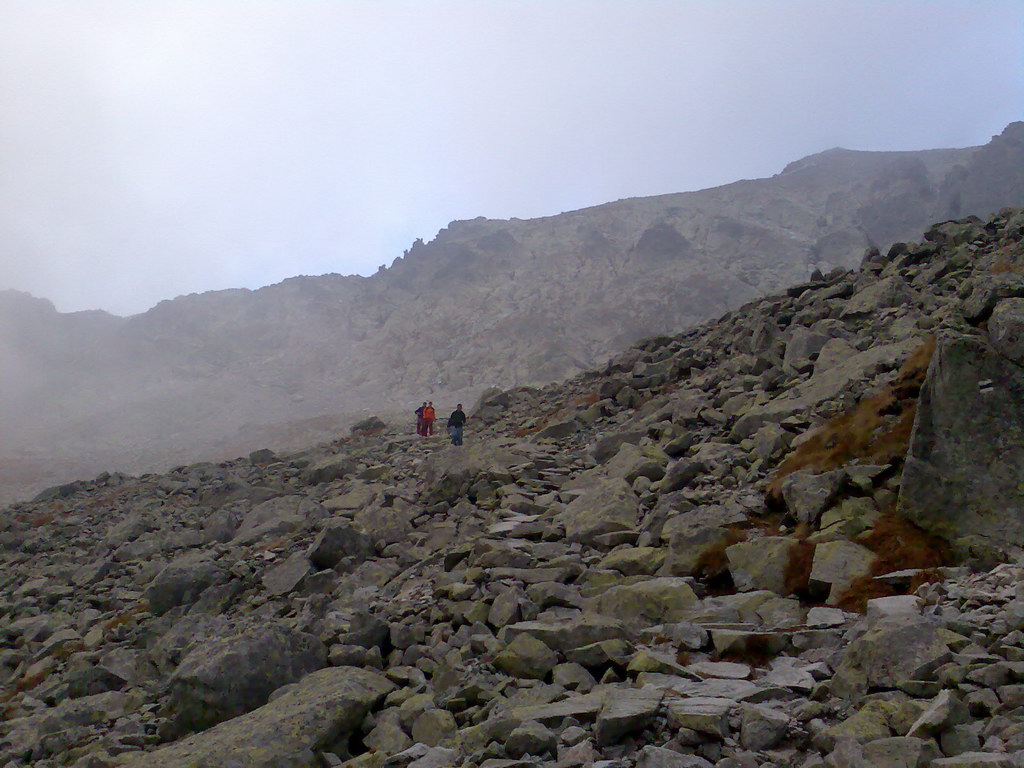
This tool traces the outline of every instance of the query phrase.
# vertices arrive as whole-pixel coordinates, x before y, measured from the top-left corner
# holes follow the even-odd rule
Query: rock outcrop
[[[1019,339],[1008,328],[1020,299],[1006,299],[995,306],[991,332],[942,334],[922,389],[918,414],[901,487],[900,504],[902,513],[925,528],[957,542],[959,546],[973,550],[976,555],[1024,544],[1024,377]]]

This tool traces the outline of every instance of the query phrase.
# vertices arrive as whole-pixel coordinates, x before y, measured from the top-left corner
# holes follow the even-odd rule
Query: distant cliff
[[[99,312],[58,314],[49,302],[13,292],[0,293],[0,499],[64,478],[113,467],[154,467],[183,455],[239,453],[255,440],[271,443],[292,433],[301,440],[336,426],[321,415],[402,405],[422,397],[468,399],[487,386],[546,382],[595,366],[640,337],[680,329],[726,312],[748,300],[806,279],[812,271],[854,266],[867,248],[915,238],[933,221],[1024,204],[1024,123],[1013,123],[984,147],[907,152],[863,152],[834,149],[796,161],[772,178],[742,181],[703,191],[624,200],[543,219],[457,221],[371,277],[297,277],[263,289],[219,291],[165,301],[144,314],[122,319]]]

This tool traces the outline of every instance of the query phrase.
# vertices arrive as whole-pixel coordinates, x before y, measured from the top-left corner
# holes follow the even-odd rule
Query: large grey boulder
[[[624,479],[628,483],[633,483],[637,478],[642,476],[654,481],[661,480],[665,473],[665,467],[668,462],[668,456],[656,448],[644,450],[632,444],[624,443],[614,457],[607,462],[605,470],[610,477],[616,477]]]
[[[766,424],[779,423],[794,415],[808,413],[820,404],[833,398],[847,390],[853,385],[868,378],[881,367],[896,368],[920,344],[916,339],[889,344],[876,345],[827,366],[815,366],[814,373],[810,378],[785,390],[766,404],[754,406],[738,419],[730,434],[730,439],[739,440],[752,436]]]
[[[693,458],[682,458],[669,465],[661,483],[661,492],[670,493],[687,487],[709,469],[704,461]]]
[[[430,747],[436,747],[451,740],[456,735],[457,725],[453,715],[446,710],[433,708],[422,712],[412,724],[411,733],[413,740],[417,743],[426,745]]]
[[[204,552],[186,554],[175,559],[161,570],[147,588],[144,594],[152,613],[160,615],[178,606],[189,605],[195,602],[204,591],[224,576],[224,569],[212,560]]]
[[[493,663],[499,669],[516,678],[542,679],[553,669],[558,662],[557,654],[541,641],[526,633],[516,636],[508,646],[495,656]]]
[[[383,506],[371,505],[357,511],[353,518],[356,525],[364,531],[370,532],[372,539],[385,545],[393,543],[407,541],[408,534],[412,529],[412,522],[418,513],[415,508],[407,506]]]
[[[729,546],[725,551],[731,576],[737,589],[741,591],[767,590],[779,595],[786,595],[786,571],[790,561],[791,551],[794,542],[791,538],[775,536],[756,538]]]
[[[928,708],[913,724],[908,732],[908,736],[925,738],[940,735],[943,731],[955,726],[968,722],[970,718],[967,706],[953,691],[943,690],[933,699]]]
[[[180,662],[195,646],[203,644],[211,639],[226,636],[231,633],[231,625],[227,617],[220,615],[213,615],[197,612],[191,612],[175,621],[151,646],[148,652],[151,660],[163,675],[169,676]]]
[[[736,464],[745,459],[745,452],[736,445],[718,442],[707,442],[698,446],[691,456],[683,458],[669,465],[661,482],[660,489],[662,493],[669,493],[689,486],[706,475],[721,477],[729,473]]]
[[[723,546],[727,542],[728,526],[746,519],[746,513],[740,508],[732,505],[710,504],[683,512],[674,512],[670,501],[666,513],[670,516],[662,526],[662,539],[669,542],[664,571],[664,575],[690,575],[696,571],[703,557]],[[670,498],[663,496],[659,506]]]
[[[330,497],[322,503],[326,510],[333,512],[355,511],[365,507],[374,501],[381,493],[383,487],[379,484],[356,482],[345,493]]]
[[[936,621],[922,617],[907,616],[890,622],[881,623],[850,644],[844,653],[831,684],[833,694],[846,698],[853,698],[873,689],[895,689],[904,681],[929,679],[936,669],[952,657],[951,646],[964,641],[962,637],[941,627]]]
[[[871,314],[880,309],[899,306],[912,302],[915,298],[913,290],[898,276],[893,276],[871,283],[849,299],[841,314],[843,318],[857,317]]]
[[[1010,271],[1009,273],[975,275],[967,285],[971,286],[970,293],[963,303],[962,308],[963,315],[969,322],[976,323],[986,320],[1003,299],[1024,297],[1024,277]]]
[[[262,577],[263,584],[269,594],[276,596],[284,595],[294,590],[311,571],[309,559],[301,552],[295,552],[283,562],[267,570]]]
[[[816,375],[820,375],[844,362],[857,354],[857,350],[845,339],[832,337],[821,348],[814,363],[813,369]]]
[[[239,768],[313,768],[320,765],[318,753],[322,751],[344,751],[344,745],[365,717],[395,686],[381,675],[367,670],[348,667],[321,669],[305,677],[291,690],[254,711],[150,753],[130,756],[125,764],[128,768],[209,768],[216,766]]]
[[[356,526],[346,520],[336,520],[327,524],[317,537],[309,549],[308,558],[313,565],[321,569],[332,568],[347,557],[355,558],[359,563],[374,554],[374,546],[372,540]]]
[[[307,468],[304,474],[305,481],[311,485],[316,485],[326,483],[345,478],[354,473],[357,467],[356,462],[347,456],[332,456],[320,460]]]
[[[787,345],[783,360],[783,364],[786,370],[801,373],[809,370],[813,367],[812,358],[817,356],[830,337],[827,335],[799,325]]]
[[[1003,753],[983,752],[965,752],[955,756],[935,759],[930,764],[931,768],[1015,768],[1020,764],[1009,755]]]
[[[999,354],[1018,365],[1024,365],[1024,298],[1010,298],[1002,301],[996,306],[988,323],[988,332],[991,345]]]
[[[213,639],[192,648],[170,678],[171,706],[178,724],[184,729],[195,730],[203,729],[248,712],[264,704],[272,692],[283,685],[294,682],[326,664],[326,649],[319,639],[312,635],[295,631],[282,626],[271,625],[253,629],[242,634]]]
[[[940,337],[923,386],[902,479],[899,500],[900,512],[927,530],[962,545],[960,552],[991,555],[994,559],[1024,545],[1024,455],[1024,369],[1001,354],[979,334],[946,334]]]
[[[233,543],[238,544],[251,543],[267,536],[285,534],[304,527],[327,516],[323,507],[305,496],[297,495],[289,495],[268,500],[255,506],[246,514],[233,538]]]
[[[837,540],[818,544],[815,548],[810,578],[810,585],[828,591],[827,604],[836,605],[845,591],[858,579],[870,575],[876,557],[873,552],[854,542],[843,540]]]
[[[581,425],[575,418],[571,418],[550,424],[542,429],[534,435],[534,439],[539,440],[558,440],[570,436],[579,430]]]
[[[527,721],[513,730],[506,741],[505,746],[506,753],[513,758],[520,758],[530,755],[540,755],[549,754],[553,755],[557,754],[558,737],[556,733],[540,723],[533,721]]]
[[[781,484],[782,494],[790,514],[801,522],[815,524],[822,513],[835,498],[845,479],[845,474],[842,469],[817,474],[812,470],[798,470],[785,477]]]
[[[872,741],[864,745],[862,749],[866,765],[872,768],[926,768],[935,765],[934,761],[942,755],[934,741],[911,737],[891,737]]]
[[[453,446],[434,451],[420,464],[419,475],[423,478],[425,499],[428,503],[443,502],[453,503],[465,496],[476,483],[483,479],[495,478],[495,485],[500,485],[508,475],[508,468],[524,461],[526,457],[523,453],[489,442],[477,442],[463,446]]]
[[[805,407],[802,403],[787,397],[779,397],[767,403],[753,406],[737,419],[730,433],[730,439],[737,442],[753,436],[761,430],[768,426],[778,426],[780,422],[803,411]]]
[[[636,495],[626,481],[620,478],[602,478],[598,477],[585,487],[580,496],[570,502],[560,516],[565,525],[568,540],[586,543],[594,543],[599,535],[632,529],[637,525],[638,501]]]
[[[692,609],[700,603],[687,579],[676,577],[659,577],[629,585],[615,586],[605,591],[596,599],[596,609],[600,614],[629,623],[653,624],[679,621],[685,618]]]
[[[152,512],[142,510],[132,512],[111,527],[103,540],[104,545],[110,549],[115,549],[123,544],[134,541],[147,532],[156,530],[160,527]]]
[[[651,688],[617,690],[615,695],[609,695],[597,717],[594,730],[596,743],[600,746],[607,746],[621,742],[625,736],[640,731],[652,721],[659,711],[664,695],[663,691]]]
[[[740,742],[745,749],[758,750],[771,749],[784,739],[791,719],[782,711],[773,707],[753,705],[743,705],[741,712],[741,727]]]
[[[727,542],[727,529],[719,526],[708,525],[700,528],[686,528],[673,532],[669,537],[669,543],[663,569],[664,575],[677,576],[687,576],[695,574],[709,553],[724,546]]]
[[[624,444],[638,444],[646,432],[639,430],[630,430],[628,431],[616,432],[600,437],[595,443],[588,447],[588,451],[597,463],[603,464],[613,457]]]

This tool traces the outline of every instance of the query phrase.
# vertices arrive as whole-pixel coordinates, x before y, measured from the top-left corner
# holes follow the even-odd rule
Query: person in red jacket
[[[436,417],[436,413],[432,402],[428,402],[423,411],[423,435],[433,435],[433,423]]]

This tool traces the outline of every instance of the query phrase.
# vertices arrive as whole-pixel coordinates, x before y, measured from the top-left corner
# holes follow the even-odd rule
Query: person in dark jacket
[[[427,403],[425,400],[422,405],[414,411],[417,417],[416,428],[417,435],[424,435],[423,422],[424,418],[423,416]]]
[[[462,408],[461,402],[448,418],[448,430],[450,434],[453,445],[463,445],[463,428],[466,422],[467,417]]]

